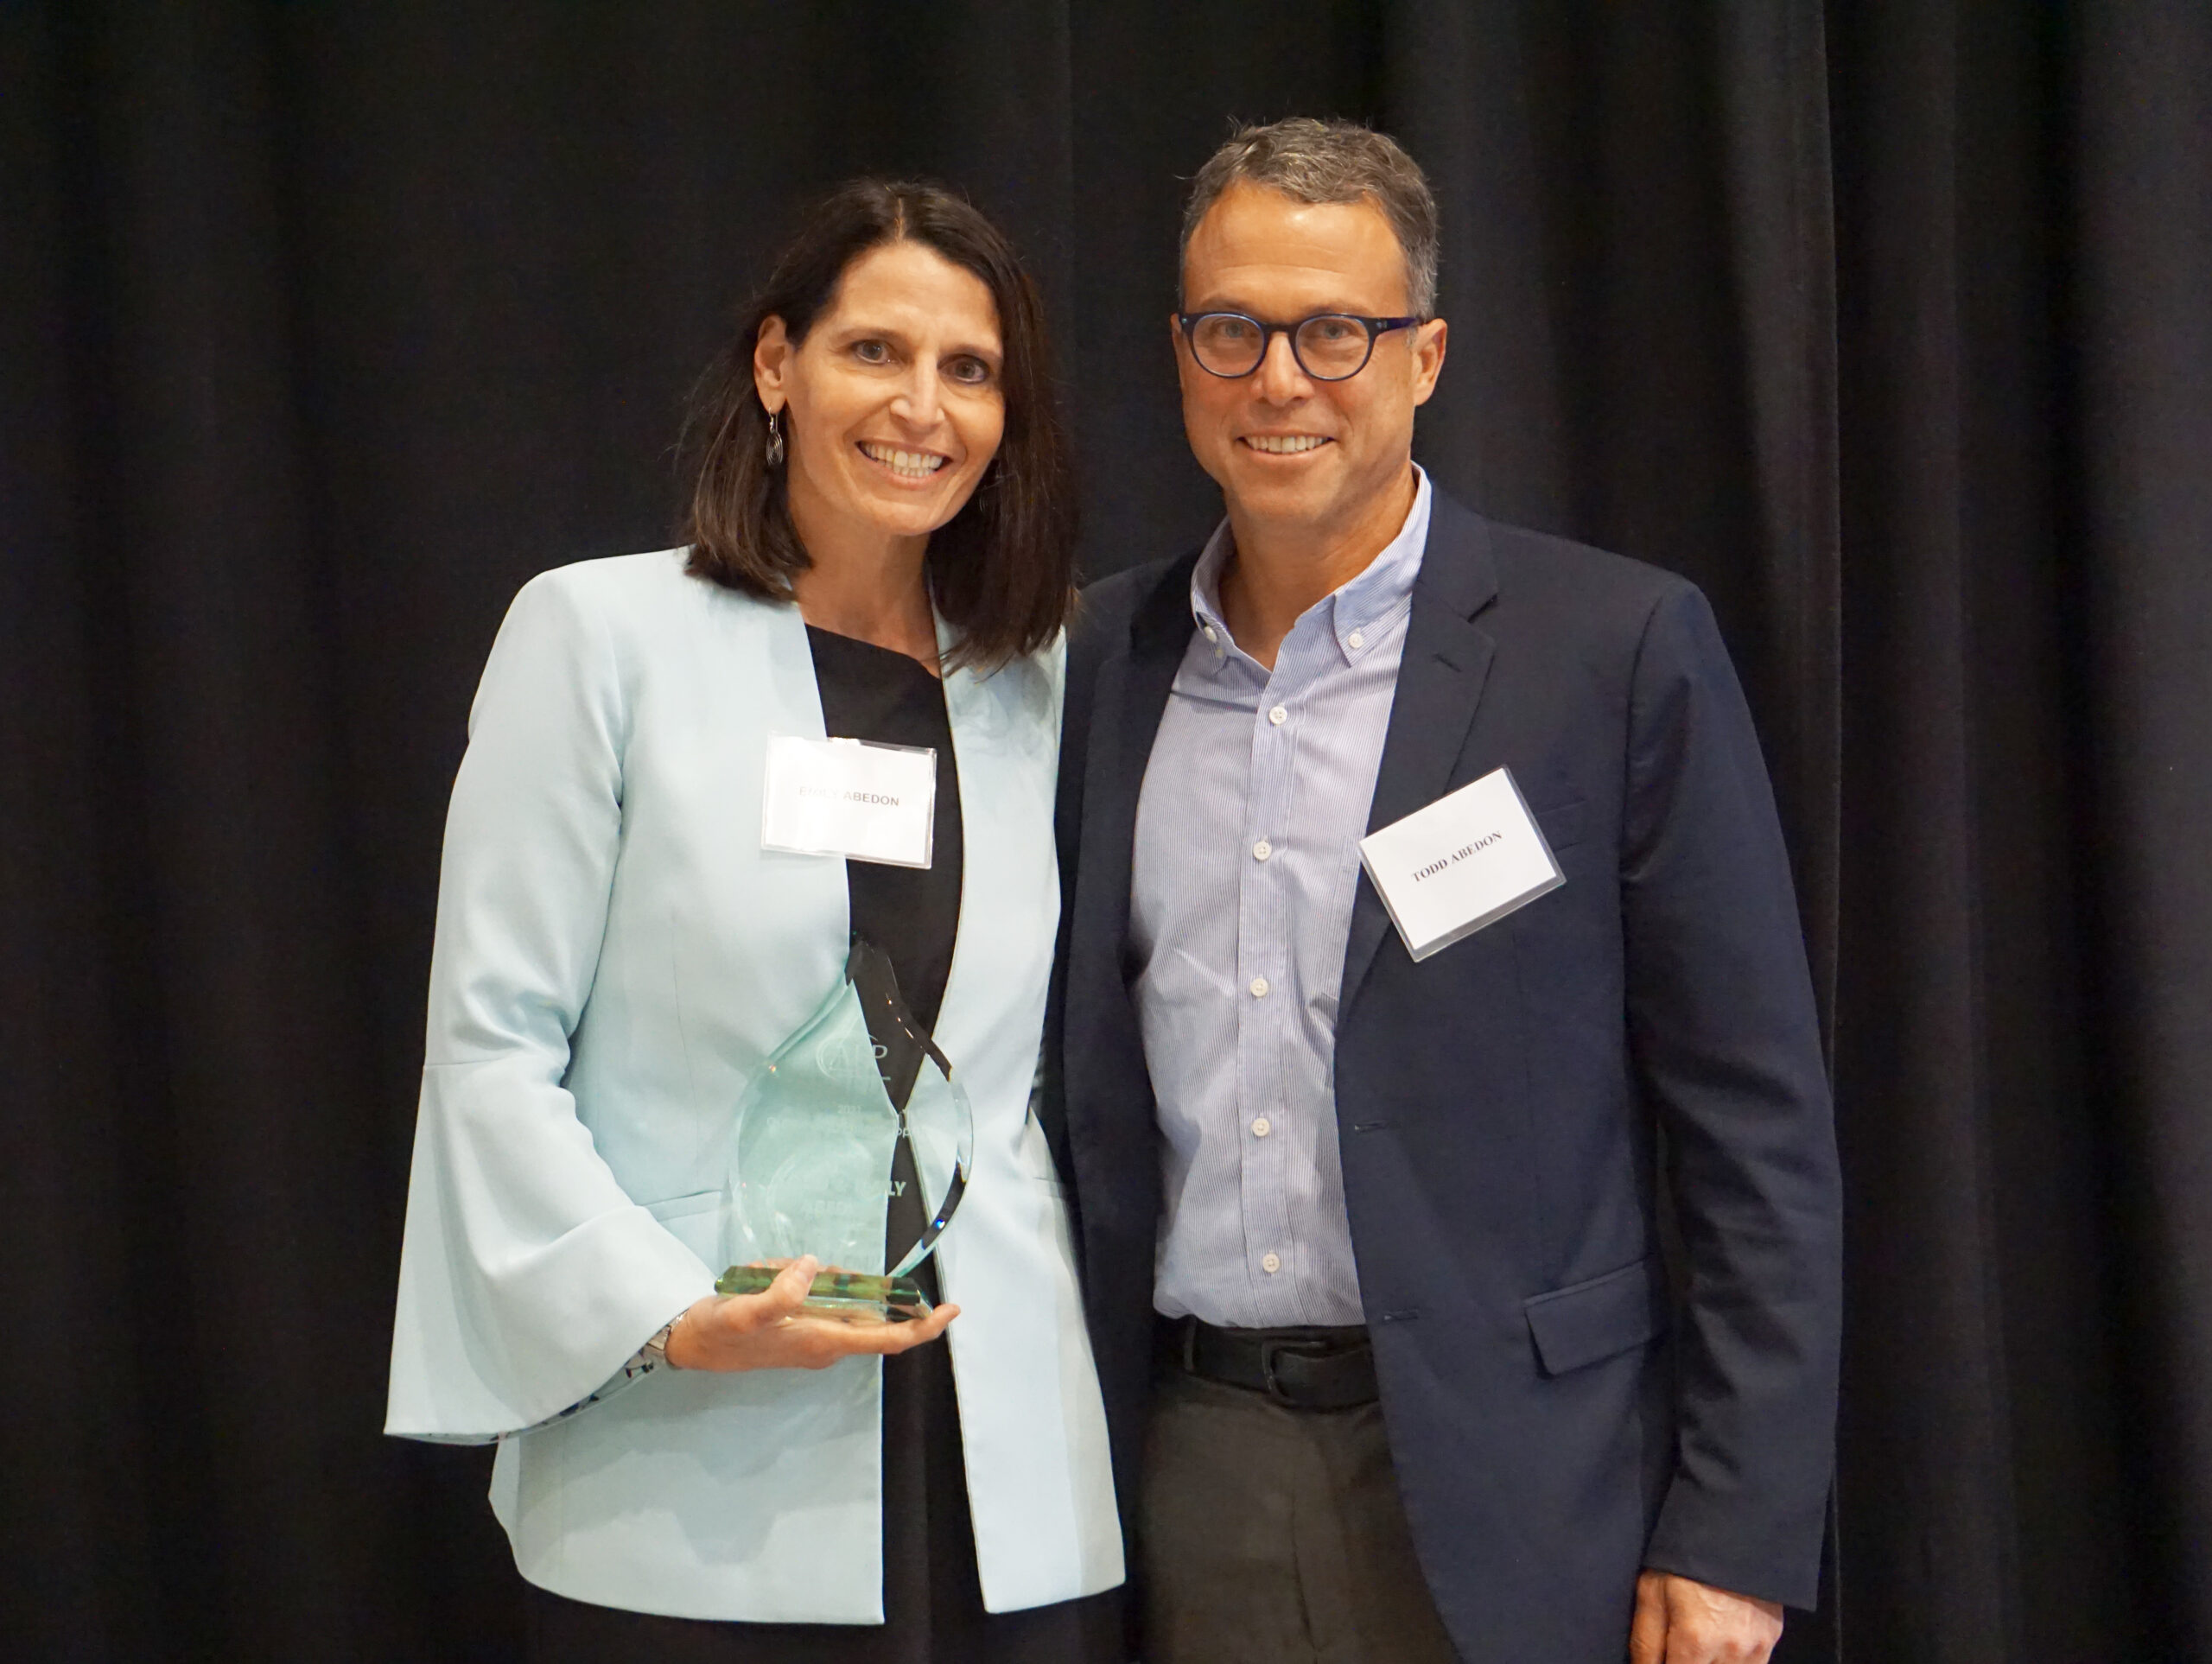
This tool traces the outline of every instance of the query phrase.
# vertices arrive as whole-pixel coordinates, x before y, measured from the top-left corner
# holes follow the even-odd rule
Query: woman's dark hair
[[[764,286],[741,312],[733,339],[697,387],[684,431],[693,488],[680,533],[690,547],[690,572],[764,599],[791,600],[793,575],[810,564],[790,516],[784,472],[766,461],[766,416],[755,390],[753,358],[761,323],[778,316],[796,346],[834,300],[842,275],[860,255],[903,239],[921,243],[979,277],[993,294],[1001,339],[1005,425],[1000,447],[967,505],[930,539],[925,566],[937,608],[959,632],[955,661],[989,668],[1049,644],[1068,617],[1073,600],[1074,511],[1071,473],[1052,382],[1041,299],[1007,240],[978,210],[957,195],[928,184],[863,179],[843,185],[810,214]]]

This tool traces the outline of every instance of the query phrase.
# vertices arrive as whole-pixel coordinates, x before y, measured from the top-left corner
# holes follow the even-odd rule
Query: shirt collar
[[[1372,646],[1409,606],[1412,588],[1420,571],[1431,518],[1432,486],[1427,473],[1415,463],[1416,495],[1399,531],[1363,570],[1319,601],[1305,617],[1319,613],[1345,660],[1355,658]],[[1230,523],[1224,518],[1208,541],[1193,571],[1190,587],[1193,619],[1222,655],[1235,645],[1218,604],[1218,580],[1234,542]]]

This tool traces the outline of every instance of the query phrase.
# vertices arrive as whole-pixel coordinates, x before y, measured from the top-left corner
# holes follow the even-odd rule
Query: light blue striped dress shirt
[[[1231,542],[1226,524],[1216,531],[1193,573],[1192,602],[1198,627],[1179,669],[1141,786],[1133,850],[1131,932],[1135,1001],[1163,1138],[1166,1206],[1155,1274],[1155,1308],[1226,1326],[1338,1325],[1363,1322],[1344,1192],[1333,1093],[1335,1019],[1359,859],[1430,517],[1431,486],[1419,470],[1416,496],[1400,533],[1361,574],[1305,613],[1282,642],[1272,672],[1236,647],[1220,613],[1217,581]]]

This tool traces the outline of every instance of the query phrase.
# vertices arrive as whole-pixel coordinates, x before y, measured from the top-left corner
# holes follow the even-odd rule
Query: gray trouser
[[[1379,1404],[1326,1412],[1288,1408],[1256,1392],[1198,1378],[1168,1366],[1160,1376],[1146,1454],[1141,1519],[1148,1664],[1454,1664],[1455,1658],[1418,1566],[1396,1484]]]

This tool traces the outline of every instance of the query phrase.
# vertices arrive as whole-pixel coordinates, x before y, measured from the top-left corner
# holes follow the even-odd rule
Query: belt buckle
[[[1261,1369],[1267,1394],[1276,1402],[1293,1408],[1301,1407],[1283,1387],[1276,1373],[1276,1362],[1279,1356],[1287,1355],[1310,1358],[1322,1356],[1313,1349],[1312,1343],[1288,1339],[1270,1339],[1261,1342],[1260,1353]]]

